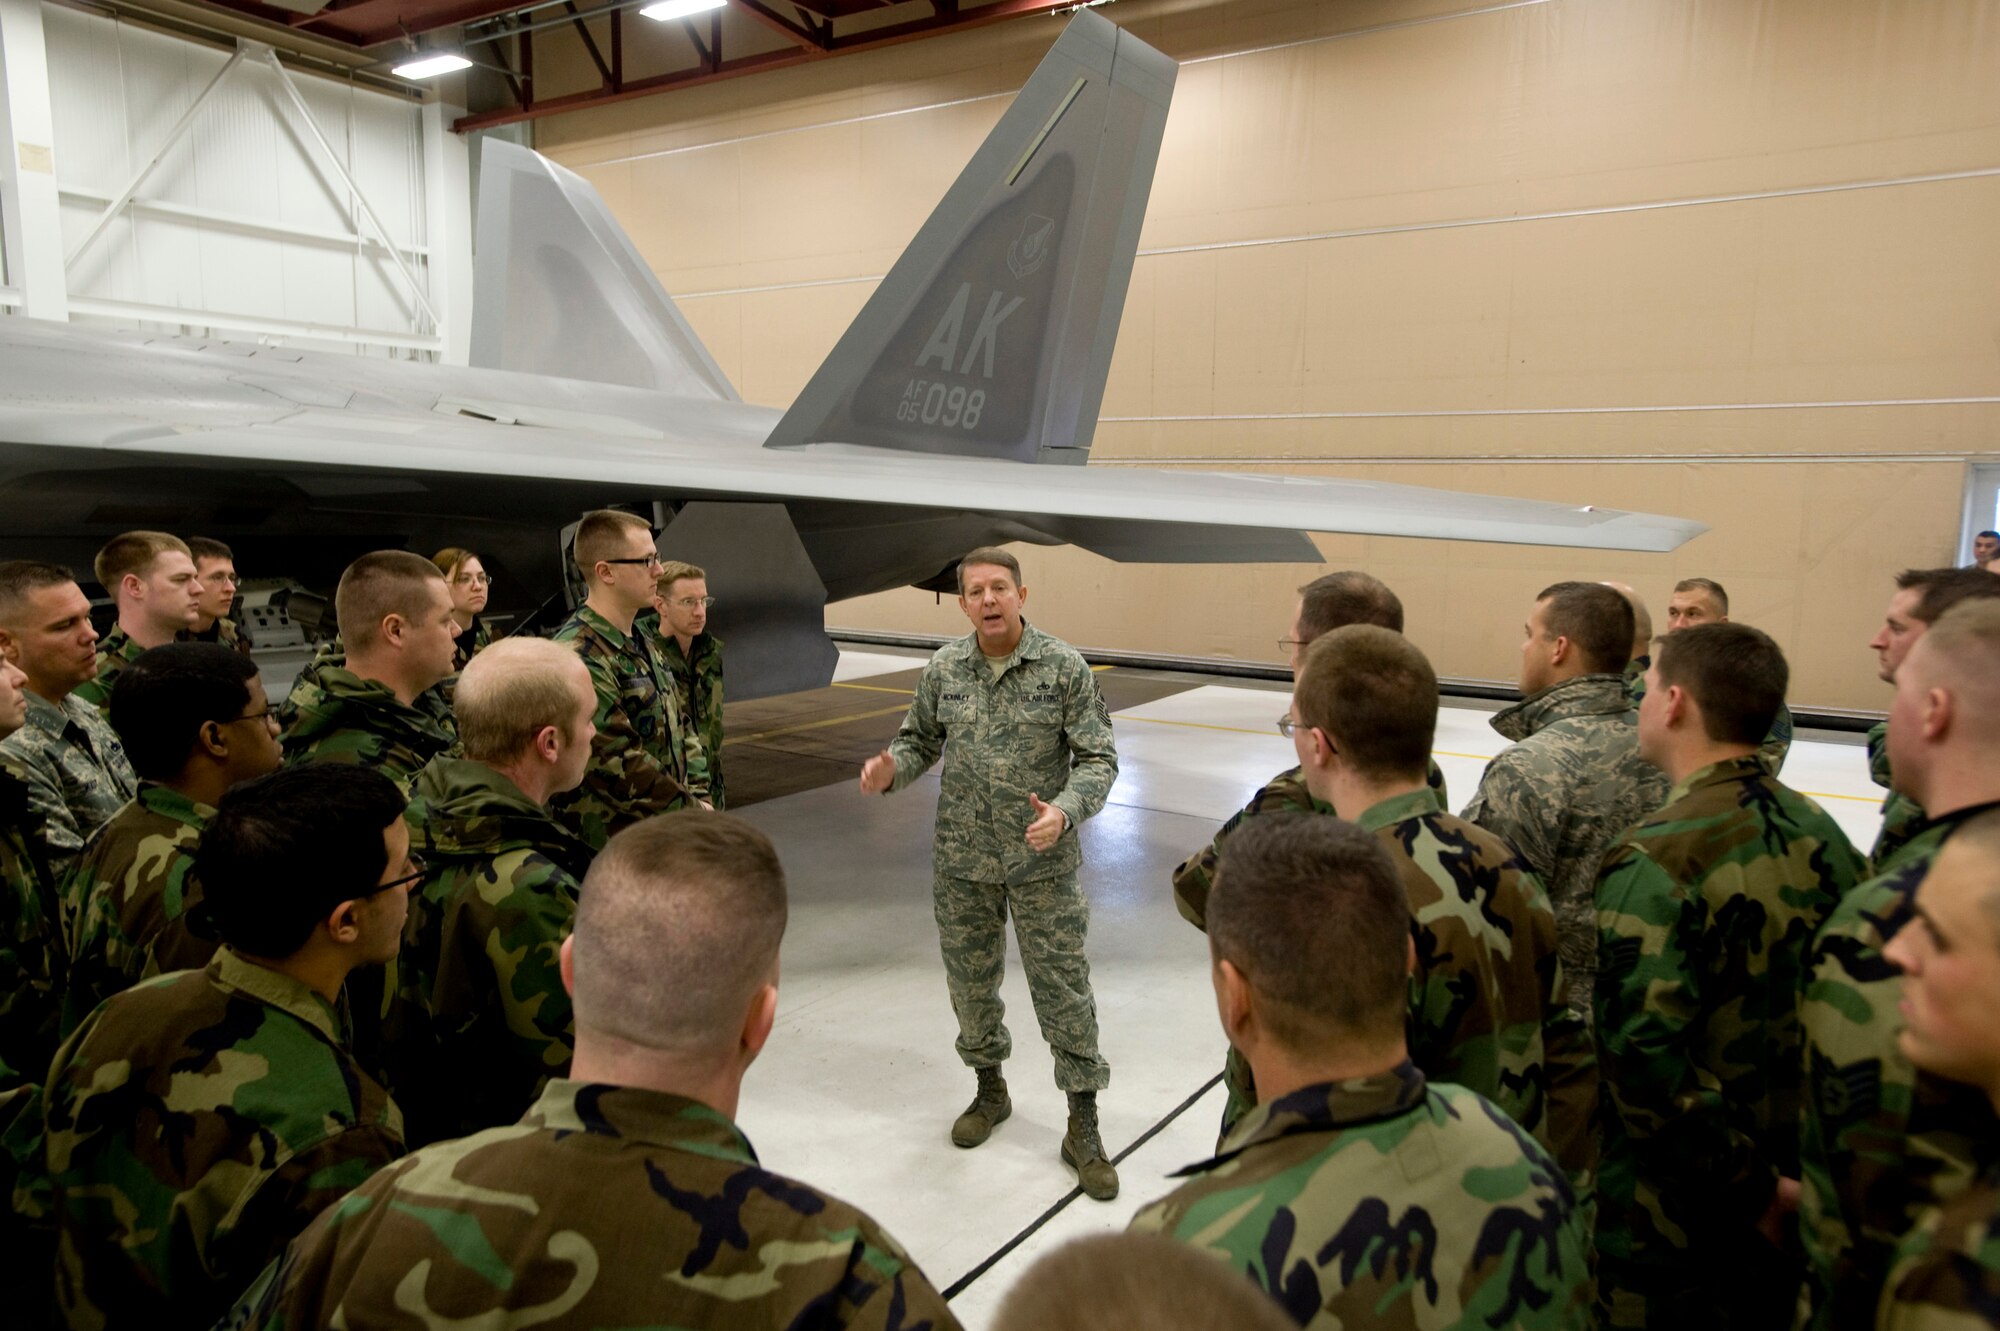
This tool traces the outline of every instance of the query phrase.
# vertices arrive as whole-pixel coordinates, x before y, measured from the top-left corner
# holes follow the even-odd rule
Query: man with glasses
[[[709,802],[701,742],[684,721],[671,678],[648,632],[635,632],[634,621],[652,603],[661,566],[650,525],[640,516],[617,510],[595,510],[580,520],[573,542],[573,557],[587,587],[586,601],[552,637],[578,654],[589,671],[597,699],[592,759],[580,787],[551,801],[550,811],[594,850],[601,850],[612,834],[649,816]]]
[[[723,643],[706,631],[708,612],[715,598],[709,595],[704,569],[678,560],[663,563],[656,578],[653,605],[659,614],[656,645],[672,679],[683,720],[700,742],[710,803],[718,810],[726,807],[721,761],[723,738]]]
[[[208,1325],[310,1219],[403,1152],[400,1110],[356,1060],[343,1033],[342,990],[351,972],[386,962],[398,953],[412,874],[402,792],[376,770],[348,764],[313,764],[261,776],[223,795],[195,856],[206,912],[223,945],[205,969],[166,974],[107,1000],[89,1016],[51,1065],[47,1087],[47,1154],[59,1243],[56,1299],[69,1326]]]
[[[201,899],[200,886],[189,877],[195,848],[222,795],[237,784],[275,770],[281,762],[275,719],[256,667],[248,657],[218,643],[173,643],[149,651],[118,676],[108,713],[140,778],[136,797],[93,834],[61,890],[62,924],[69,942],[69,988],[64,998],[62,1034],[67,1037],[102,1000],[154,974],[205,966],[216,950],[214,938],[191,927],[191,913]]]
[[[197,579],[197,616],[192,627],[179,635],[181,641],[218,643],[248,656],[254,646],[249,635],[238,622],[230,617],[240,583],[230,546],[210,538],[197,537],[188,539],[187,545],[195,564]]]

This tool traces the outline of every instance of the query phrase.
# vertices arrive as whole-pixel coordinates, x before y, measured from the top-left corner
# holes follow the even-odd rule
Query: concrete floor
[[[1123,1192],[1108,1205],[1082,1198],[1057,1154],[1066,1116],[1014,951],[1003,990],[1015,1052],[1007,1070],[1015,1113],[982,1148],[965,1152],[949,1144],[948,1127],[970,1097],[974,1080],[957,1059],[930,902],[930,847],[938,783],[935,772],[894,797],[863,797],[854,784],[861,761],[881,748],[897,727],[923,653],[845,653],[831,689],[730,707],[726,756],[735,807],[774,838],[790,872],[792,897],[777,1031],[746,1083],[739,1119],[767,1167],[807,1180],[867,1210],[904,1244],[972,1331],[983,1328],[1008,1287],[1038,1255],[1079,1234],[1122,1228],[1140,1206],[1172,1189],[1167,1174],[1210,1153],[1222,1102],[1216,1079],[1225,1049],[1213,1015],[1205,940],[1175,912],[1168,876],[1260,784],[1295,761],[1272,724],[1287,706],[1282,684],[1205,684],[1199,677],[1119,669],[1099,673],[1119,738],[1122,774],[1105,811],[1084,827],[1085,885],[1094,912],[1089,952],[1111,1087],[1099,1097],[1105,1145],[1119,1160]],[[1879,800],[1856,737],[1802,735],[1786,764],[1787,783],[1818,796],[1864,850],[1873,839]],[[1485,761],[1504,746],[1479,706],[1449,706],[1441,716],[1437,749],[1455,808],[1470,799]]]

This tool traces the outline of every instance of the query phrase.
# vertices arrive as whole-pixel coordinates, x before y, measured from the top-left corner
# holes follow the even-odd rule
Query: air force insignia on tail
[[[1051,252],[1050,239],[1055,224],[1054,219],[1038,214],[1030,214],[1009,250],[1007,264],[1010,271],[1017,280],[1025,279],[1041,268]]]

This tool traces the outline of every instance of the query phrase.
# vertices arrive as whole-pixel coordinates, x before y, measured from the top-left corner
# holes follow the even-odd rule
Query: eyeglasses
[[[1300,724],[1288,715],[1277,719],[1276,727],[1280,735],[1288,739],[1292,738]]]
[[[489,585],[491,579],[490,574],[483,573],[462,573],[453,580],[456,585],[484,586]],[[610,562],[626,562],[624,561],[606,561]]]
[[[633,565],[651,567],[660,566],[663,562],[657,553],[641,557],[617,558],[608,558],[597,562],[615,565]]]
[[[1282,638],[1276,642],[1280,648],[1288,653],[1293,649],[1303,647],[1307,645],[1306,641]]]
[[[275,729],[279,723],[275,707],[268,704],[265,708],[256,712],[218,720],[216,724],[231,724],[249,721],[261,721]]]
[[[400,887],[415,885],[427,876],[428,867],[420,857],[410,853],[406,858],[406,865],[413,871],[405,875],[381,884],[362,894],[363,897],[372,896]]]
[[[688,597],[673,599],[667,603],[687,611],[698,607],[705,608],[712,607],[715,603],[716,598],[712,596],[705,596],[701,597]]]
[[[206,581],[219,586],[224,585],[234,586],[239,585],[241,580],[238,574],[232,571],[216,571],[207,576]]]

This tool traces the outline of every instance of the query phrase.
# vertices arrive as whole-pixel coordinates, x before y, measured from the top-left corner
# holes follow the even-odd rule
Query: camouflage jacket
[[[1987,1168],[1976,1183],[1943,1206],[1926,1213],[1920,1225],[1902,1242],[1883,1293],[1875,1326],[1881,1331],[1963,1331],[2000,1326],[2000,1169]]]
[[[455,748],[457,741],[455,723],[430,708],[403,704],[384,683],[359,677],[342,667],[328,667],[317,672],[317,697],[302,702],[281,739],[287,765],[309,762],[339,762],[369,765],[389,777],[407,794],[418,773],[431,758]]]
[[[643,632],[623,633],[585,604],[552,637],[573,648],[586,665],[598,700],[591,760],[581,786],[550,801],[550,812],[594,851],[602,848],[612,834],[651,815],[673,811],[706,797],[702,744],[684,722],[665,666]]]
[[[1874,872],[1880,873],[1891,857],[1905,845],[1923,825],[1925,817],[1922,807],[1894,788],[1892,769],[1886,745],[1887,725],[1885,720],[1871,728],[1867,735],[1867,748],[1871,780],[1887,792],[1881,807],[1882,820],[1877,838],[1870,852],[1870,862]]]
[[[1925,1212],[1962,1192],[1973,1179],[1973,1142],[1991,1138],[1992,1110],[1983,1094],[1915,1069],[1899,1047],[1901,971],[1882,955],[1887,942],[1912,918],[1914,893],[1949,833],[1967,818],[2000,805],[1972,806],[1927,823],[1868,880],[1842,898],[1811,945],[1801,1006],[1806,1092],[1801,1137],[1800,1235],[1807,1257],[1807,1287],[1814,1330],[1865,1328],[1897,1245]]]
[[[1795,735],[1794,721],[1788,707],[1781,703],[1765,739],[1756,752],[1761,764],[1770,775],[1778,776]],[[1645,674],[1650,667],[1650,656],[1637,658],[1627,666],[1624,677],[1631,705],[1636,709],[1646,694]]]
[[[1600,971],[1595,991],[1596,1033],[1606,1098],[1598,1246],[1605,1256],[1634,1263],[1684,1267],[1691,1252],[1742,1242],[1768,1206],[1779,1177],[1796,1177],[1802,1072],[1797,996],[1809,941],[1835,905],[1863,874],[1862,861],[1831,816],[1769,775],[1759,754],[1703,766],[1674,786],[1664,807],[1626,835],[1606,858],[1597,889]]]
[[[460,673],[474,656],[491,644],[493,640],[491,630],[478,615],[474,615],[470,627],[464,632],[456,635],[454,639],[453,674]]]
[[[68,939],[69,975],[63,1002],[62,1033],[66,1038],[101,1001],[155,974],[204,967],[216,952],[216,940],[190,927],[189,911],[199,900],[199,889],[188,877],[200,835],[215,810],[162,785],[142,780],[135,798],[91,837],[62,888],[63,925]]]
[[[910,709],[889,749],[897,767],[892,790],[904,789],[944,756],[934,844],[934,869],[938,875],[1013,885],[1074,873],[1082,861],[1076,828],[1103,807],[1119,771],[1113,728],[1094,674],[1077,651],[1028,624],[1009,664],[996,680],[973,633],[939,649],[921,673]],[[1024,836],[1034,817],[1030,793],[1063,811],[1067,825],[1053,848],[1037,854]]]
[[[1355,825],[1378,836],[1395,857],[1412,912],[1417,960],[1411,983],[1410,1055],[1432,1082],[1460,1084],[1498,1105],[1555,1157],[1579,1190],[1589,1188],[1596,1163],[1597,1064],[1587,1027],[1567,1005],[1554,916],[1543,887],[1499,837],[1447,813],[1429,788],[1380,802],[1362,813]]]
[[[1462,817],[1506,838],[1545,885],[1552,899],[1572,1007],[1588,1019],[1596,960],[1595,884],[1602,856],[1627,831],[1660,806],[1671,785],[1664,774],[1638,756],[1636,719],[1620,676],[1599,674],[1576,677],[1552,686],[1493,716],[1490,723],[1503,737],[1518,741],[1491,761]]]
[[[45,852],[34,832],[35,821],[26,786],[10,773],[0,769],[0,880],[0,977],[0,1064],[18,1070],[30,1082],[39,1080],[58,1044],[58,1015],[67,952],[59,929],[58,900],[47,869]]]
[[[121,625],[114,625],[99,642],[97,652],[97,672],[94,678],[74,689],[74,696],[102,710],[108,709],[110,693],[118,675],[147,650],[131,639]]]
[[[1216,1254],[1280,1303],[1291,1318],[1310,1331],[1366,1326],[1371,1331],[1440,1331],[1445,1328],[1581,1329],[1589,1324],[1588,1238],[1563,1173],[1533,1140],[1496,1107],[1465,1088],[1428,1083],[1408,1062],[1385,1074],[1306,1087],[1259,1108],[1237,1126],[1216,1158],[1179,1171],[1189,1182],[1137,1213],[1132,1229],[1162,1233]]]
[[[261,1329],[343,1326],[389,1331],[456,1326],[664,1327],[742,1331],[843,1327],[941,1331],[958,1326],[941,1298],[899,1246],[864,1213],[805,1185],[762,1170],[749,1143],[728,1118],[692,1100],[653,1091],[553,1080],[519,1124],[432,1146],[374,1177],[312,1224],[245,1294],[223,1325]]]
[[[71,694],[56,705],[27,690],[27,718],[22,728],[0,740],[0,764],[27,786],[31,816],[40,822],[50,873],[64,875],[89,834],[126,804],[136,792],[137,780],[117,735],[96,707]]]
[[[544,1079],[567,1075],[574,1035],[570,998],[561,981],[558,950],[573,925],[580,884],[592,854],[503,775],[484,764],[440,756],[419,775],[408,812],[412,849],[424,862],[427,877],[412,891],[386,1045],[391,1085],[406,1116],[412,1146],[513,1123],[533,1100]]]
[[[23,1327],[60,1326],[53,1302],[55,1239],[46,1170],[41,1087],[0,1062],[0,1280],[6,1289],[10,1323]]]
[[[1295,767],[1275,777],[1253,795],[1248,803],[1221,826],[1210,845],[1184,861],[1172,874],[1174,902],[1182,916],[1204,932],[1206,905],[1224,843],[1247,818],[1270,812],[1299,811],[1332,814],[1331,807],[1312,798],[1299,768]],[[1438,808],[1449,809],[1449,799],[1443,774],[1433,759],[1429,764],[1427,784],[1436,795]]]
[[[225,616],[217,619],[205,630],[184,629],[176,635],[176,641],[213,643],[229,647],[246,656],[252,655],[254,645],[248,632],[234,619]]]
[[[700,740],[710,802],[718,809],[726,808],[722,770],[724,680],[723,676],[722,641],[705,632],[692,639],[691,659],[682,652],[677,638],[672,633],[657,633],[654,645],[675,686],[677,700],[683,719]]]
[[[208,1325],[313,1216],[402,1152],[400,1114],[386,1092],[356,1066],[341,1042],[335,1009],[305,985],[223,949],[205,969],[160,976],[105,1002],[63,1047],[51,1067],[46,1093],[47,1159],[60,1245],[56,1298],[71,1325]]]

